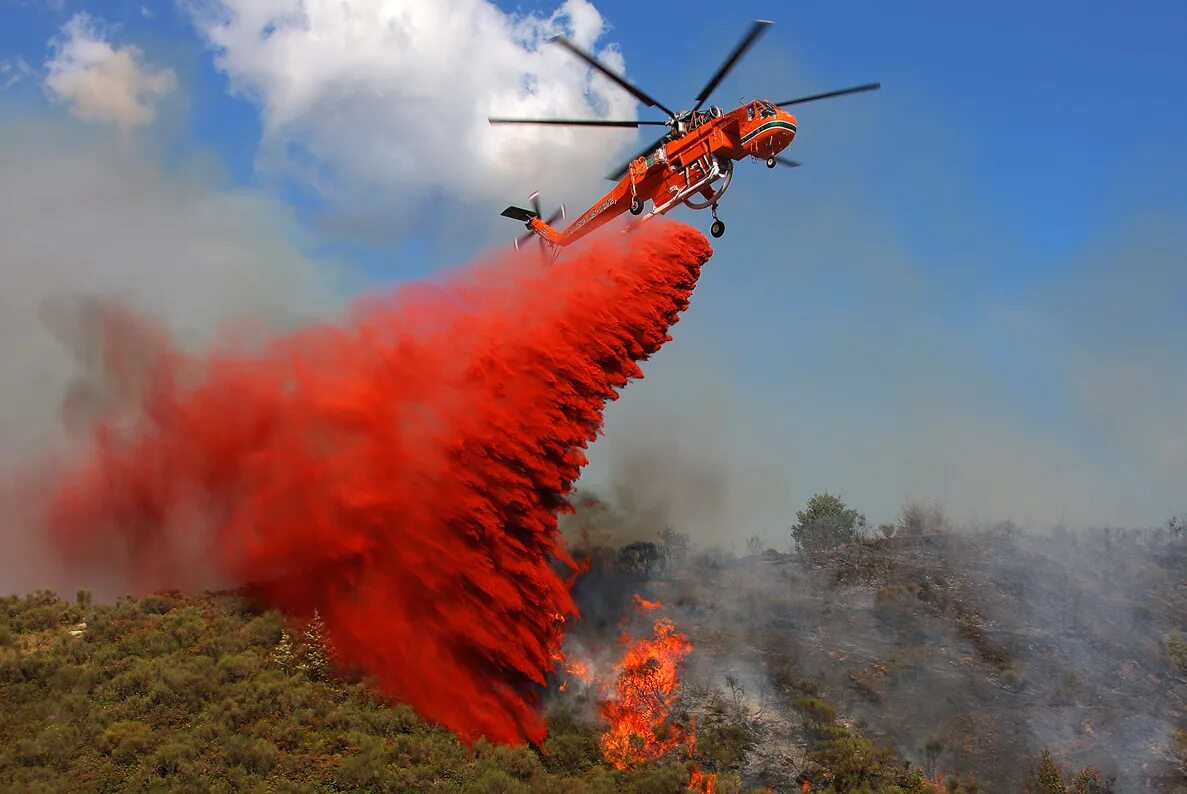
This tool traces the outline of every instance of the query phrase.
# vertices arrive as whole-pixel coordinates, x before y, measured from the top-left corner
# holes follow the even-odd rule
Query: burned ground
[[[662,570],[645,582],[648,596],[662,600],[698,649],[690,664],[689,691],[733,693],[766,720],[790,724],[779,739],[763,740],[762,720],[756,721],[748,750],[781,764],[783,778],[808,764],[815,741],[809,726],[813,709],[836,709],[837,724],[848,725],[931,773],[978,781],[989,790],[1021,790],[1044,748],[1062,765],[1075,769],[1093,767],[1120,790],[1187,791],[1184,758],[1187,718],[1187,644],[1178,632],[1187,627],[1187,538],[1169,529],[1027,532],[1006,524],[988,529],[866,539],[811,555],[770,551],[740,558],[723,552],[694,556],[687,565]],[[773,770],[751,762],[752,779],[772,781]],[[604,573],[598,591],[604,601],[611,579]],[[616,586],[639,588],[638,573]]]

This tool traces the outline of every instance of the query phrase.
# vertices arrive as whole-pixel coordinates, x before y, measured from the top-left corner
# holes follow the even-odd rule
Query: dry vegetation
[[[281,616],[234,595],[181,596],[166,593],[99,606],[83,592],[72,602],[43,592],[0,600],[0,789],[27,792],[146,790],[207,791],[672,792],[685,790],[691,763],[687,758],[629,771],[613,770],[598,758],[599,726],[576,699],[555,699],[549,708],[550,735],[542,748],[492,746],[482,741],[468,750],[451,733],[422,722],[408,707],[379,703],[362,680],[337,675],[328,667],[316,625],[290,636]],[[819,763],[843,767],[870,780],[903,780],[906,791],[921,791],[902,764],[837,725],[820,723]],[[740,792],[746,728],[723,712],[704,726],[697,762],[720,773],[720,792]]]
[[[720,793],[811,790],[834,792],[1021,791],[1043,794],[1144,790],[1184,791],[1187,750],[1187,543],[1172,527],[1144,532],[1104,531],[1033,536],[1010,526],[956,533],[935,510],[905,510],[901,524],[866,532],[863,518],[838,500],[802,511],[797,527],[809,543],[786,553],[748,543],[748,555],[692,551],[680,533],[665,528],[648,541],[589,549],[595,566],[577,585],[584,618],[573,630],[578,647],[611,647],[635,592],[659,600],[694,644],[676,719],[697,726],[696,756],[681,754],[630,772],[614,770],[598,756],[599,725],[587,691],[552,692],[546,699],[550,735],[543,747],[465,747],[452,734],[419,720],[408,707],[380,703],[362,677],[330,670],[317,627],[288,631],[282,617],[236,595],[157,595],[96,605],[85,592],[68,601],[48,592],[0,599],[0,789],[26,792],[146,790],[215,791],[671,792],[685,791],[692,765],[718,776]]]

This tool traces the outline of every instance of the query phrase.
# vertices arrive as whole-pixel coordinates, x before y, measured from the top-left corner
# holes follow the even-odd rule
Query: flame
[[[634,594],[633,602],[636,608],[642,610],[653,610],[661,608],[664,605],[660,602],[649,601],[636,594]]]
[[[690,791],[694,791],[703,792],[703,794],[716,794],[717,789],[716,782],[716,775],[712,773],[704,773],[698,768],[694,768],[689,783],[689,787]]]
[[[679,666],[694,647],[685,635],[677,631],[674,622],[667,618],[657,618],[653,624],[651,636],[634,639],[625,632],[619,639],[626,648],[623,658],[614,668],[617,672],[611,695],[600,704],[599,711],[609,725],[598,741],[603,757],[616,768],[625,769],[657,761],[682,744],[686,745],[689,757],[694,756],[696,744],[695,722],[685,727],[672,722],[672,711],[680,690]],[[717,788],[716,775],[694,766],[688,785],[690,791],[714,794]],[[636,594],[635,607],[641,610],[660,609],[663,603],[646,601]]]
[[[607,760],[618,769],[655,761],[682,743],[684,737],[679,729],[668,722],[678,692],[679,680],[677,672],[678,665],[691,650],[692,645],[683,634],[678,633],[671,619],[661,618],[655,621],[651,637],[643,637],[633,641],[627,633],[620,638],[628,648],[620,664],[612,698],[603,703],[599,710],[610,726],[600,739],[600,747]]]

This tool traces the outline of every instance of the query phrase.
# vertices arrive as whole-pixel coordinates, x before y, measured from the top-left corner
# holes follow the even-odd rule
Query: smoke
[[[585,618],[569,641],[571,654],[595,662],[612,643],[634,592],[659,601],[696,648],[688,659],[686,709],[722,717],[719,692],[733,705],[724,716],[726,728],[745,737],[741,764],[745,786],[789,785],[805,764],[805,754],[820,737],[805,729],[800,713],[802,698],[817,697],[836,709],[839,719],[919,766],[927,766],[928,744],[938,748],[933,759],[949,776],[974,778],[994,790],[1018,790],[1031,757],[1047,747],[1066,768],[1095,767],[1125,790],[1151,787],[1170,791],[1182,775],[1181,727],[1187,716],[1187,660],[1182,633],[1187,614],[1181,591],[1187,546],[1181,523],[1141,530],[1075,527],[1043,533],[1008,524],[954,530],[933,506],[926,527],[905,516],[894,539],[870,539],[806,556],[765,551],[757,556],[699,550],[677,555],[679,536],[660,535],[665,525],[637,516],[630,537],[655,544],[655,556],[602,554],[573,591]],[[613,535],[620,504],[585,498],[570,521],[594,536]]]
[[[280,202],[253,190],[224,190],[203,157],[166,168],[152,157],[48,121],[10,119],[0,131],[0,236],[0,385],[0,473],[36,455],[67,447],[70,426],[84,426],[91,411],[114,398],[100,366],[101,346],[95,332],[96,308],[112,301],[160,316],[178,344],[187,347],[209,341],[216,328],[245,317],[266,328],[286,328],[335,311],[357,287],[346,270],[303,254],[300,234]],[[0,523],[0,591],[11,592],[50,586],[69,588],[83,584],[58,572],[14,493],[7,493]]]
[[[817,491],[841,492],[875,523],[890,520],[907,498],[941,499],[960,522],[1013,520],[1029,525],[1155,524],[1187,508],[1181,484],[1187,476],[1187,423],[1179,352],[1187,345],[1187,324],[1181,318],[1187,248],[1181,220],[1159,214],[1119,225],[1062,262],[1042,284],[985,283],[988,273],[1032,268],[1023,254],[986,246],[974,275],[914,253],[885,228],[885,212],[858,191],[822,184],[768,189],[756,173],[730,214],[730,230],[697,309],[631,400],[613,408],[607,435],[591,453],[590,481],[610,494],[619,483],[618,466],[660,447],[679,449],[686,460],[631,477],[628,486],[692,466],[721,470],[725,497],[711,523],[698,513],[679,528],[707,542],[741,543],[752,533],[784,541],[795,510]],[[785,253],[764,237],[785,215],[796,218],[795,248]]]
[[[641,372],[637,363],[657,351],[688,302],[710,248],[703,236],[686,226],[657,221],[624,238],[609,234],[565,257],[557,268],[540,268],[534,259],[492,260],[446,279],[359,301],[345,323],[312,325],[273,339],[232,330],[200,356],[178,351],[158,323],[111,306],[99,308],[102,364],[121,399],[97,420],[85,451],[41,470],[48,530],[64,560],[75,566],[118,571],[138,588],[198,587],[211,580],[246,586],[289,614],[323,616],[340,663],[374,673],[387,693],[471,740],[480,735],[503,742],[544,739],[533,686],[542,686],[562,638],[563,618],[576,616],[562,562],[574,568],[560,544],[556,517],[586,460],[582,450],[600,430],[604,403]]]

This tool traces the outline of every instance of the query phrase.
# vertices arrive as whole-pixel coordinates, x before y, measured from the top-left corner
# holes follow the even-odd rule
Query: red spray
[[[563,639],[563,622],[577,615],[568,587],[573,566],[557,531],[557,515],[586,461],[584,449],[600,430],[604,407],[631,378],[643,377],[637,364],[659,349],[688,302],[710,248],[703,235],[683,224],[658,220],[628,235],[599,235],[549,268],[513,260],[487,263],[444,280],[358,303],[345,323],[308,328],[252,349],[224,344],[199,357],[183,353],[136,317],[111,312],[105,322],[105,362],[134,410],[96,422],[86,453],[57,475],[47,513],[51,535],[67,558],[119,567],[139,586],[174,587],[194,568],[206,568],[294,616],[320,611],[338,660],[374,673],[387,693],[470,741],[482,735],[495,742],[543,741],[537,693]]]

